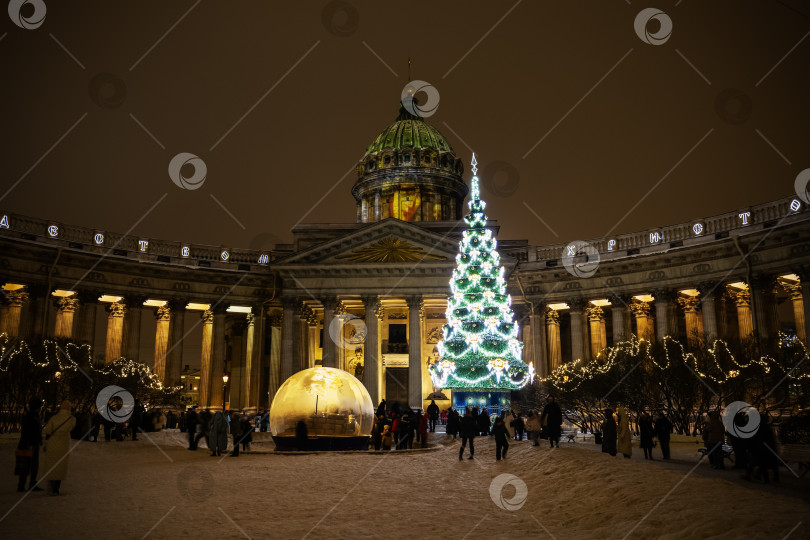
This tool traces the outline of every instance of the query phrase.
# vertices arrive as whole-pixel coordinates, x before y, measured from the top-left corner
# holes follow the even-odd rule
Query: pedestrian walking
[[[456,440],[458,433],[460,425],[460,415],[455,409],[451,409],[447,416],[446,433],[453,436],[453,440]]]
[[[519,441],[523,439],[525,428],[525,422],[522,415],[513,413],[514,419],[511,421],[514,425],[515,435],[515,439]]]
[[[604,410],[605,420],[602,424],[602,452],[610,454],[612,456],[616,456],[617,452],[617,426],[614,418],[612,409],[609,408]]]
[[[656,419],[654,427],[655,434],[660,444],[664,460],[670,459],[670,436],[672,429],[672,425],[663,411],[660,411]]]
[[[417,430],[421,448],[427,448],[427,435],[429,427],[428,417],[424,415],[418,414],[418,426]],[[435,427],[435,420],[433,420],[433,424]]]
[[[469,441],[470,453],[468,459],[474,459],[474,440],[479,428],[475,418],[471,409],[467,408],[465,414],[460,423],[460,433],[462,442],[459,452],[459,460],[462,460],[463,456],[464,450]]]
[[[139,399],[135,399],[133,410],[129,420],[129,427],[132,433],[132,441],[137,441],[137,434],[141,427],[145,410]]]
[[[392,444],[393,437],[392,436],[391,426],[385,423],[383,426],[382,439],[381,437],[382,450],[390,451]]]
[[[210,449],[212,445],[210,441],[210,427],[213,416],[210,410],[207,408],[200,413],[199,412],[198,432],[195,438],[195,449],[197,446],[200,439],[204,437],[206,442],[206,446]]]
[[[233,446],[230,457],[239,457],[240,444],[242,435],[243,435],[241,419],[239,413],[232,413],[231,420],[229,427],[233,442]]]
[[[562,415],[562,411],[552,395],[549,395],[545,406],[541,415],[541,425],[545,430],[549,440],[550,447],[559,447],[559,443],[561,435]]]
[[[426,410],[429,420],[429,428],[430,432],[435,432],[436,422],[439,416],[439,408],[437,404],[436,406],[435,400],[431,400],[431,402],[428,406]]]
[[[71,405],[70,401],[63,401],[59,410],[46,424],[43,431],[45,438],[43,449],[44,458],[42,467],[46,470],[44,479],[49,482],[51,495],[59,495],[61,484],[67,476],[69,461],[70,432],[75,425],[76,419],[71,413]]]
[[[494,437],[496,446],[496,460],[505,459],[509,446],[509,434],[505,423],[503,417],[499,416],[496,419],[491,431]]]
[[[514,421],[515,415],[514,411],[509,411],[504,413],[504,417],[503,417],[506,428],[510,439],[515,439],[515,432]]]
[[[254,431],[254,426],[251,422],[247,414],[243,414],[240,420],[242,433],[240,439],[242,447],[242,451],[250,451],[250,445],[252,441],[252,435]]]
[[[197,444],[199,439],[197,435],[197,429],[200,421],[195,406],[189,408],[188,412],[185,416],[185,427],[186,427],[189,444],[188,450],[197,450]]]
[[[616,411],[618,420],[617,425],[617,450],[622,453],[625,458],[631,458],[632,448],[631,435],[628,414],[623,406],[619,406]]]
[[[43,491],[37,484],[37,480],[39,464],[39,453],[42,440],[42,429],[40,413],[43,401],[39,398],[33,398],[29,401],[28,410],[22,420],[20,437],[15,454],[16,460],[15,473],[18,477],[17,492],[25,492],[26,478],[30,478],[28,485],[28,491]]]
[[[228,424],[227,420],[222,412],[218,411],[213,415],[208,427],[208,445],[211,452],[211,456],[221,456],[223,452],[226,452],[227,446]]]
[[[526,425],[527,434],[529,439],[533,441],[533,446],[539,446],[539,440],[541,432],[542,427],[540,422],[539,415],[535,414],[534,411],[529,411],[525,425]]]
[[[638,423],[640,432],[640,445],[644,452],[645,459],[653,460],[653,456],[652,454],[654,430],[652,421],[650,415],[644,411],[641,415]]]
[[[713,469],[724,469],[724,460],[723,456],[722,445],[725,439],[725,429],[720,416],[720,411],[714,410],[708,413],[709,419],[704,434],[704,439],[710,464]]]

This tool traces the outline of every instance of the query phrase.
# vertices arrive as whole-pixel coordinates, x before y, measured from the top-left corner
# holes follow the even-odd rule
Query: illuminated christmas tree
[[[473,154],[472,165],[471,198],[468,204],[470,211],[464,218],[467,225],[459,245],[459,253],[456,257],[457,264],[450,282],[451,292],[446,313],[447,323],[443,328],[443,339],[438,345],[440,360],[430,367],[433,383],[437,388],[488,393],[489,399],[466,392],[464,403],[500,408],[508,391],[520,389],[534,378],[534,367],[521,361],[523,344],[517,339],[518,329],[511,307],[511,298],[506,292],[505,270],[500,261],[492,231],[486,227],[485,202],[480,199],[479,180],[477,176],[477,162]],[[456,404],[462,406],[459,400],[453,398]]]

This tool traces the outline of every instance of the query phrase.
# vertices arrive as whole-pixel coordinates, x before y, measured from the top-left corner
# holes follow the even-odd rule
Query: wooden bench
[[[800,477],[803,477],[810,469],[810,445],[802,444],[783,444],[780,448],[779,454],[782,460],[786,463],[798,463],[800,472]]]
[[[733,447],[727,444],[722,444],[721,448],[724,461],[726,458],[734,464]],[[706,456],[709,452],[709,448],[704,446],[699,448],[698,451],[701,455],[701,458]]]

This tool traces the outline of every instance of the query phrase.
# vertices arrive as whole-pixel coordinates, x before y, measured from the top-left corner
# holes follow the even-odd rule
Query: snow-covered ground
[[[552,450],[524,441],[512,444],[506,461],[494,461],[494,443],[488,438],[476,438],[476,459],[458,461],[458,441],[428,452],[376,454],[273,454],[271,442],[253,444],[258,453],[232,458],[211,458],[207,450],[187,451],[182,433],[163,431],[137,441],[80,443],[70,455],[70,471],[59,498],[36,492],[21,499],[12,474],[15,436],[0,436],[0,538],[305,538],[618,538],[785,538],[810,537],[810,504],[786,490],[767,491],[703,474],[690,466],[670,467],[587,451],[580,442]],[[437,442],[446,441],[446,434],[436,434]]]

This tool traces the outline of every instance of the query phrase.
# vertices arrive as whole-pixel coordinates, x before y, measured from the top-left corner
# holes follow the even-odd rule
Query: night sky
[[[651,5],[637,0],[392,2],[219,2],[215,1],[63,2],[44,0],[47,15],[38,29],[19,28],[5,13],[0,24],[0,50],[3,136],[0,210],[100,229],[202,244],[260,248],[292,240],[291,227],[298,222],[355,222],[355,204],[350,192],[356,163],[368,145],[397,115],[400,93],[408,81],[407,57],[412,57],[412,78],[430,82],[441,96],[437,110],[427,121],[443,132],[466,165],[473,149],[478,157],[489,215],[500,222],[502,239],[524,238],[535,244],[568,242],[677,223],[791,195],[796,174],[809,166],[810,7],[806,2],[662,0]],[[168,172],[170,160],[180,152],[191,152],[206,163],[207,177],[200,189],[184,190],[173,184]],[[658,7],[672,22],[671,38],[659,45],[645,43],[636,33],[633,19],[646,7]],[[645,29],[655,35],[660,25],[653,19]],[[33,17],[33,6],[27,5],[22,16]]]

